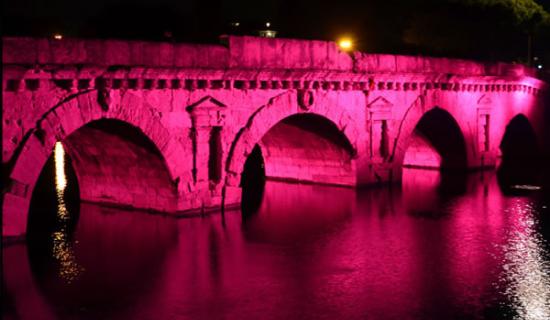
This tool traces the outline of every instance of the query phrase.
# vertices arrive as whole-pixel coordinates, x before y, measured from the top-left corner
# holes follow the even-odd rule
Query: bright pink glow
[[[414,132],[411,138],[411,141],[404,158],[403,165],[411,167],[432,168],[440,168],[441,164],[441,156],[437,151],[424,136],[417,132]]]
[[[300,115],[288,118],[277,124],[266,133],[258,143],[262,151],[265,164],[265,173],[267,178],[289,181],[301,181],[328,184],[351,186],[356,184],[354,165],[352,161],[352,148],[346,136],[342,134],[334,124],[324,117],[310,115]]]
[[[111,120],[101,120],[89,124],[76,131],[65,139],[65,146],[69,155],[73,159],[72,164],[77,174],[81,200],[97,203],[110,204],[160,211],[175,211],[176,190],[162,157],[152,142],[135,127],[122,122]]]
[[[75,162],[84,198],[91,201],[168,212],[194,213],[224,204],[237,204],[240,200],[240,175],[246,159],[256,144],[279,138],[285,140],[267,146],[267,170],[271,177],[354,186],[376,184],[400,180],[402,163],[434,167],[439,160],[431,150],[414,138],[413,133],[421,118],[436,106],[448,113],[465,144],[460,166],[469,168],[492,167],[497,163],[500,142],[509,121],[518,114],[524,114],[531,124],[537,137],[542,137],[544,111],[542,97],[547,85],[534,77],[533,71],[520,65],[475,62],[454,59],[342,52],[334,42],[230,36],[224,39],[225,45],[204,45],[68,39],[41,39],[3,38],[3,76],[2,113],[3,125],[2,154],[9,178],[2,204],[4,236],[21,236],[25,234],[29,204],[41,170],[57,141],[62,141]],[[270,137],[267,132],[289,116],[313,113],[331,122],[351,146],[350,158],[336,156],[342,149],[334,150],[334,144],[321,143],[324,131],[318,128],[302,136],[296,132]],[[98,119],[112,119],[133,126],[135,133],[108,141],[109,132],[90,133],[86,126]],[[159,153],[134,145],[142,134]],[[97,149],[78,150],[78,146],[97,143],[105,143]],[[443,164],[450,152],[438,152]],[[220,133],[216,143],[211,144],[214,131]],[[45,65],[57,65],[60,69],[38,68]],[[112,72],[123,65],[125,72]]]

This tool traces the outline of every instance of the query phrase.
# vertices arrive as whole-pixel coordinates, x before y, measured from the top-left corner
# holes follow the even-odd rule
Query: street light
[[[344,51],[351,51],[353,48],[353,43],[352,39],[345,37],[346,38],[341,38],[338,42],[338,46]]]

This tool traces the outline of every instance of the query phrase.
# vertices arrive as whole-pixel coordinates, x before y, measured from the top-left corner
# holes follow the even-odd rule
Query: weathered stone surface
[[[533,77],[533,71],[522,66],[499,63],[483,63],[453,59],[341,52],[333,42],[229,36],[223,39],[223,45],[203,45],[110,40],[3,38],[3,125],[2,154],[6,177],[10,182],[3,199],[3,234],[8,237],[25,234],[29,199],[41,170],[56,141],[62,141],[73,161],[84,200],[180,214],[238,203],[240,199],[240,183],[245,161],[256,145],[262,150],[267,177],[277,179],[350,186],[387,182],[400,179],[402,164],[436,167],[438,162],[453,161],[454,153],[434,155],[431,145],[458,135],[464,144],[464,167],[495,166],[506,125],[518,114],[524,114],[541,138],[543,111],[542,93],[547,85]],[[437,110],[455,125],[434,142],[419,139],[414,129],[429,110]],[[116,121],[125,129],[121,131],[102,125],[107,120]]]

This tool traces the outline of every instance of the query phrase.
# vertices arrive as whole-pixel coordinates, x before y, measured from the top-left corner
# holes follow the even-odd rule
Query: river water
[[[470,174],[467,179],[442,177],[438,172],[406,169],[402,186],[361,190],[332,187],[267,182],[259,211],[244,217],[239,210],[181,219],[81,204],[77,221],[58,225],[40,240],[6,246],[3,251],[3,314],[4,318],[61,319],[550,319],[550,216],[547,190],[530,187],[501,188],[493,172]]]

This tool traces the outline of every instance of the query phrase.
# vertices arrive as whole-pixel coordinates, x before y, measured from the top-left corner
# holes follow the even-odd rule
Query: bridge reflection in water
[[[267,181],[258,211],[242,216],[239,211],[226,212],[222,223],[220,214],[177,220],[172,218],[81,204],[78,222],[68,241],[80,271],[69,281],[60,273],[55,251],[55,240],[48,249],[39,246],[12,245],[4,249],[4,315],[32,318],[189,319],[243,318],[282,319],[300,318],[385,319],[507,318],[544,319],[550,318],[550,262],[548,243],[548,205],[538,191],[519,196],[502,194],[494,173],[469,175],[468,179],[441,176],[439,172],[405,169],[403,187],[360,190],[324,186],[291,184]]]

